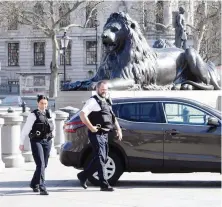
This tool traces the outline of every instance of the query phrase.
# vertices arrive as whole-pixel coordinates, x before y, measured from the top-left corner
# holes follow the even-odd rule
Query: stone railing
[[[21,130],[25,123],[30,112],[20,112],[12,110],[8,110],[8,111],[0,114],[0,172],[4,170],[4,168],[15,168],[22,167],[25,162],[33,162],[32,152],[31,151],[30,142],[28,137],[26,137],[24,145],[24,150],[22,153],[19,149]],[[56,157],[60,150],[61,145],[64,143],[64,139],[63,126],[69,115],[68,113],[60,111],[55,111],[52,115],[53,119],[55,119],[56,127],[56,135],[54,139],[52,139],[52,148],[50,153],[50,157]]]

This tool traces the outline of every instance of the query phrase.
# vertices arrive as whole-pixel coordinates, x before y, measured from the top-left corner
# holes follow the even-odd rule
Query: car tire
[[[108,172],[112,171],[110,172],[112,173],[108,173],[108,180],[109,184],[113,186],[114,185],[116,184],[120,177],[123,173],[124,170],[123,165],[123,164],[120,158],[117,154],[113,152],[109,152],[107,164],[111,167],[109,169],[108,167]],[[91,175],[88,179],[92,185],[99,186],[100,184],[98,177],[98,173],[95,171],[92,176]],[[84,165],[84,169],[86,168],[91,161],[92,159],[92,155],[90,155],[87,159]],[[112,168],[113,167],[115,168]]]

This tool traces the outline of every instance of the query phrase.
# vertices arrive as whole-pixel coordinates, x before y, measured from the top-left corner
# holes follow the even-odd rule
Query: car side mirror
[[[213,126],[219,126],[220,124],[218,119],[213,117],[209,117],[208,119],[208,123],[206,124]]]

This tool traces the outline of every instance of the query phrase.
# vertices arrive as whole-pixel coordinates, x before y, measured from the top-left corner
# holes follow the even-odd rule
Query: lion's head
[[[110,79],[114,78],[133,79],[135,80],[135,83],[142,84],[148,84],[154,82],[156,74],[156,60],[157,56],[155,52],[149,46],[140,29],[139,24],[135,21],[131,19],[129,15],[123,12],[111,14],[103,28],[103,32],[101,36],[103,45],[104,45],[105,49],[104,59],[101,65],[101,70],[104,70],[99,74],[104,74],[104,77]]]
[[[120,52],[123,48],[124,50],[125,45],[130,39],[130,34],[132,29],[135,29],[136,23],[134,23],[128,15],[124,13],[115,13],[111,14],[106,23],[104,26],[102,36],[102,42],[108,53],[109,52]]]

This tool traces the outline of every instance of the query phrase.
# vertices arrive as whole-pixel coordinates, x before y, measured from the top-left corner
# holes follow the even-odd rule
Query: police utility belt
[[[46,133],[36,130],[35,132],[30,132],[29,134],[29,138],[32,139],[45,139],[52,138],[52,132]]]

